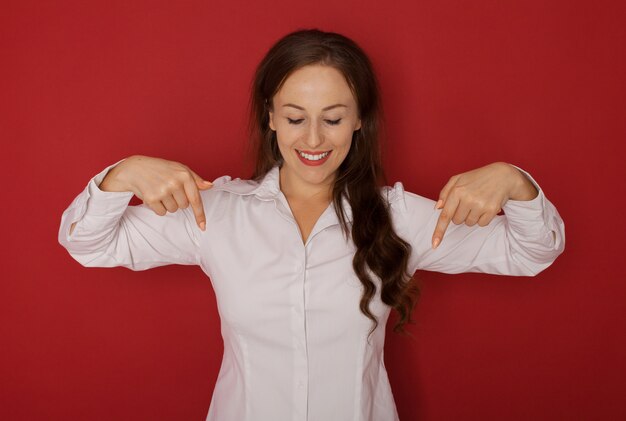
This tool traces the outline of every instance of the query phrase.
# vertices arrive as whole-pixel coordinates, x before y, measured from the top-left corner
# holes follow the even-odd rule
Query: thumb
[[[209,181],[201,179],[197,180],[196,180],[198,187],[198,188],[203,189],[211,188],[213,185],[214,184]]]
[[[439,195],[439,199],[435,205],[435,209],[440,209],[444,206],[451,189],[453,188],[460,177],[460,175],[453,175],[449,180],[440,192]]]
[[[199,189],[204,189],[212,187],[213,185],[214,184],[209,181],[203,179],[203,178],[193,171],[191,171],[191,174],[195,181]]]

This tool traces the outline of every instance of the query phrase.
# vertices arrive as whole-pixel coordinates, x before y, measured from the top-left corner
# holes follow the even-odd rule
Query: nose
[[[306,135],[306,142],[307,146],[313,149],[317,148],[317,147],[323,143],[323,138],[318,126],[315,124],[310,124],[308,131]]]

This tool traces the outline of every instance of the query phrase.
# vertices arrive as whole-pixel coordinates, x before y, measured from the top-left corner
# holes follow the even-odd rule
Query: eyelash
[[[303,120],[304,119],[299,119],[295,120],[288,118],[287,119],[289,124],[291,124],[295,125],[300,124]],[[333,125],[337,125],[340,123],[341,119],[342,118],[335,120],[325,120],[328,124]]]

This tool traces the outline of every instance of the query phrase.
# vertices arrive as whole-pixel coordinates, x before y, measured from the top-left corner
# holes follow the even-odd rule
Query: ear
[[[359,130],[361,127],[361,119],[359,118],[357,122],[357,126],[355,127],[354,131]]]
[[[269,125],[271,129],[271,130],[276,131],[275,126],[273,120],[273,114],[275,114],[271,111],[269,111]]]

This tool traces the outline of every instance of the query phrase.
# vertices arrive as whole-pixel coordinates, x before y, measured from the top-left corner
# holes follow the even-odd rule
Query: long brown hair
[[[250,128],[256,162],[252,179],[259,180],[276,165],[282,165],[282,160],[275,134],[269,127],[269,114],[274,96],[291,73],[305,65],[320,64],[334,67],[343,74],[356,100],[361,121],[361,129],[354,132],[350,151],[338,169],[332,192],[334,206],[345,236],[351,235],[357,249],[353,259],[353,269],[364,287],[359,309],[374,323],[370,335],[376,328],[379,322],[369,309],[369,303],[376,292],[376,287],[369,275],[367,268],[380,278],[382,284],[381,301],[397,310],[401,317],[394,327],[396,333],[405,333],[404,324],[412,321],[410,316],[420,291],[406,270],[411,246],[394,232],[387,203],[381,194],[380,187],[385,181],[381,160],[379,144],[379,129],[381,122],[381,106],[377,79],[369,58],[355,42],[340,34],[312,29],[295,31],[281,38],[267,53],[256,69],[250,100]],[[344,196],[350,204],[353,218],[351,231],[348,225],[342,204]]]

